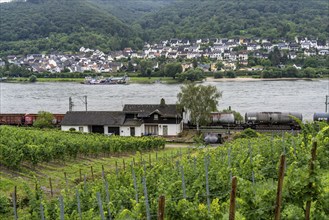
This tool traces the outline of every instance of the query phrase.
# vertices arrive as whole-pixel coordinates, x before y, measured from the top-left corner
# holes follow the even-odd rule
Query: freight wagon
[[[0,114],[0,125],[24,125],[25,121],[25,117],[24,119],[25,114]]]
[[[313,120],[314,121],[324,121],[329,122],[329,113],[314,113]]]
[[[300,127],[296,120],[295,119],[302,121],[303,118],[301,113],[291,112],[247,112],[245,115],[245,127],[256,128],[263,128],[270,127],[275,129],[276,128],[280,128],[285,129],[283,128],[299,129]]]
[[[24,126],[22,125],[28,126],[32,126],[35,120],[37,120],[38,114],[0,114],[0,125],[11,125]],[[60,125],[60,124],[63,119],[65,115],[66,114],[53,114],[54,118],[52,123],[55,125]]]

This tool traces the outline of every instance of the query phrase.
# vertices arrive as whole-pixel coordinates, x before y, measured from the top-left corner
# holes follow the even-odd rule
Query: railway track
[[[199,130],[203,133],[209,133],[228,134],[232,132],[234,133],[237,132],[241,132],[245,129],[243,127],[239,127],[225,128],[212,128],[208,127],[206,128],[202,128]],[[294,133],[299,133],[300,131],[301,130],[296,130],[285,128],[266,128],[262,127],[264,128],[260,128],[252,129],[260,133],[287,133],[285,132]]]

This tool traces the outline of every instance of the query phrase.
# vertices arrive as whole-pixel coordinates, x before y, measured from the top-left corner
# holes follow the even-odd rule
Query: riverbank
[[[165,84],[175,84],[179,82],[171,77],[129,77],[129,83],[144,84],[162,83]],[[37,78],[36,82],[71,82],[84,83],[85,79],[83,78]],[[9,82],[16,83],[14,82],[26,83],[30,82],[28,77],[18,77],[16,78],[8,78],[2,81],[5,82]]]
[[[320,79],[326,79],[324,78],[257,78],[245,77],[227,78],[218,78],[216,79],[212,77],[207,77],[205,80],[205,81],[210,82],[244,82],[255,81],[295,81],[299,80],[312,81]]]
[[[220,78],[206,77],[205,80],[207,82],[238,82],[261,81],[298,81],[296,80],[312,81],[322,79],[328,79],[327,77],[321,78],[257,78],[247,77],[225,78]],[[152,84],[156,83],[165,84],[180,84],[177,80],[170,77],[154,77],[148,78],[150,77],[129,77],[129,84]],[[37,78],[37,82],[70,82],[83,83],[85,79],[83,78]],[[26,82],[26,83],[30,82],[29,78],[23,77],[20,77],[16,78],[9,78],[2,82],[13,82],[11,83],[20,82]]]

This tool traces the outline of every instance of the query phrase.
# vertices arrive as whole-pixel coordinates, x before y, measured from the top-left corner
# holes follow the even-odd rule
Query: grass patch
[[[84,82],[84,78],[37,78],[37,82],[78,82],[80,83]],[[8,77],[7,82],[29,82],[29,78],[25,77],[20,77],[18,78],[9,78]]]
[[[139,77],[130,77],[130,78],[129,82],[132,83],[150,84],[155,83],[166,83],[166,84],[170,83],[170,84],[174,83],[178,83],[177,80],[176,80],[171,77]]]

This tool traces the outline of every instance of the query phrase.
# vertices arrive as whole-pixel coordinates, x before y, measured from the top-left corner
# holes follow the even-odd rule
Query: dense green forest
[[[82,46],[97,48],[106,51],[120,49],[123,47],[135,45],[139,47],[143,45],[143,41],[134,35],[132,28],[118,19],[107,11],[100,8],[99,6],[91,4],[84,0],[75,1],[67,0],[29,0],[25,2],[2,3],[0,9],[1,18],[0,27],[0,51],[8,51],[8,53],[18,54],[33,53],[55,50],[68,51],[76,51]]]
[[[177,3],[143,19],[140,23],[141,27],[145,30],[148,40],[167,39],[172,37],[187,38],[232,37],[236,37],[240,36],[249,37],[284,38],[293,39],[296,35],[303,36],[313,36],[323,38],[327,38],[329,29],[328,20],[328,1],[314,0],[288,1],[284,0],[272,1],[256,0],[246,1],[208,0],[203,1],[180,1]]]
[[[322,40],[326,39],[329,33],[328,8],[328,0],[305,0],[297,1],[291,0],[287,1],[283,0],[272,1],[260,0],[243,1],[213,0],[194,1],[180,0],[125,0],[121,1],[109,0],[27,0],[27,2],[20,2],[2,3],[0,9],[0,49],[1,55],[12,54],[20,54],[57,51],[77,51],[80,46],[100,49],[106,52],[126,47],[141,48],[146,40],[152,42],[169,39],[174,37],[191,39],[217,37],[260,37],[276,39],[281,38],[292,39],[296,36],[313,36]]]
[[[89,0],[89,2],[95,4],[108,11],[115,16],[121,20],[130,24],[134,21],[142,19],[145,15],[154,13],[160,10],[164,7],[169,6],[173,3],[177,2],[177,0],[120,0],[122,1],[114,0]],[[138,28],[136,25],[133,27]]]

